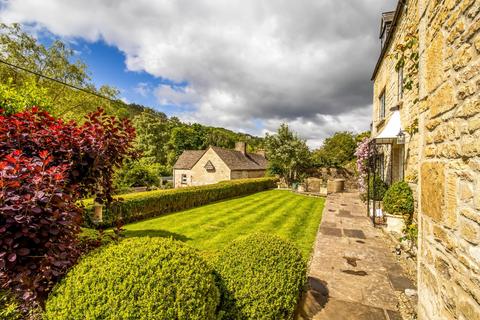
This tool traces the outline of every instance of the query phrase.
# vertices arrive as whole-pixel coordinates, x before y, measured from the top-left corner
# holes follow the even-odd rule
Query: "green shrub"
[[[383,199],[383,207],[385,211],[391,214],[406,215],[412,215],[414,211],[414,200],[412,191],[407,183],[403,181],[395,183],[387,190]]]
[[[104,208],[103,215],[103,226],[113,226],[117,220],[121,218],[125,223],[156,216],[167,213],[175,212],[200,206],[213,202],[238,196],[246,195],[276,187],[276,178],[259,178],[257,179],[244,179],[221,182],[216,184],[211,185],[164,190],[159,190],[127,194],[120,196],[123,201],[115,202],[108,208]],[[90,220],[93,212],[93,201],[89,199],[82,202],[86,205],[85,212],[85,223],[87,227],[96,225]]]
[[[149,162],[148,159],[139,159],[141,160],[127,163],[124,167],[117,171],[115,175],[114,185],[117,192],[133,187],[143,187],[158,186],[160,181],[160,176],[165,175],[170,175],[172,170],[158,163]]]
[[[375,178],[371,175],[369,182],[369,197],[371,200],[382,201],[383,198],[388,188],[388,185],[384,182],[380,176],[376,175]]]
[[[276,236],[265,234],[256,234],[237,240],[220,252],[214,263],[219,285],[222,295],[220,310],[225,319],[267,319],[278,320],[291,318],[295,308],[306,278],[306,264],[299,250],[292,244]]]
[[[22,319],[22,314],[20,309],[20,305],[13,295],[9,292],[4,290],[0,290],[0,319],[9,320],[18,320]]]
[[[197,319],[201,320],[216,319],[216,312],[219,301],[219,294],[212,271],[203,259],[198,256],[195,250],[173,240],[161,238],[135,238],[123,240],[118,244],[113,244],[96,251],[82,259],[55,288],[47,300],[45,319],[146,319]]]

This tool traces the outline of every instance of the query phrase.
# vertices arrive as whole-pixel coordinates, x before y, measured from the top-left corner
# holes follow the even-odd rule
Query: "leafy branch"
[[[405,35],[402,43],[400,43],[396,46],[392,57],[396,60],[395,69],[397,72],[403,68],[404,72],[404,78],[403,81],[405,90],[412,90],[414,86],[414,80],[418,74],[419,64],[419,58],[418,39],[417,32],[410,32]]]

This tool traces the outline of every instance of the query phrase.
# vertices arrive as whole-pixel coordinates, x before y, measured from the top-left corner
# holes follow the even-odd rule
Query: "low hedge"
[[[383,198],[383,207],[385,211],[391,214],[398,215],[412,215],[414,212],[414,200],[412,191],[408,184],[408,183],[402,181],[392,184],[386,192]]]
[[[123,201],[113,202],[110,208],[104,208],[102,226],[113,226],[117,220],[121,218],[125,224],[127,223],[172,212],[180,211],[207,204],[213,202],[238,196],[246,195],[276,187],[277,178],[258,178],[254,179],[243,179],[227,181],[205,186],[189,187],[167,190],[159,190],[128,194],[117,197]],[[85,225],[90,227],[95,226],[91,219],[93,211],[93,199],[83,200],[85,207]]]
[[[211,268],[197,254],[195,250],[179,242],[161,238],[134,238],[122,240],[119,244],[111,244],[88,255],[81,260],[54,289],[46,303],[45,319],[116,319],[197,319],[201,320],[216,319],[219,294]]]
[[[217,282],[222,295],[220,309],[224,319],[270,319],[274,320],[291,319],[306,279],[306,263],[301,253],[293,244],[273,235],[263,234],[255,234],[233,242],[219,253],[213,263],[217,277]]]

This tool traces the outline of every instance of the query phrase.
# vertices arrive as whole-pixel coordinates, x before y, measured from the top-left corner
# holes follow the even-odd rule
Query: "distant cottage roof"
[[[180,156],[174,165],[173,169],[191,169],[200,159],[206,151],[207,150],[185,150]]]
[[[218,147],[211,147],[212,150],[220,157],[230,170],[234,171],[241,170],[266,170],[267,166],[267,160],[263,155],[251,153],[243,153],[240,151]],[[182,169],[187,170],[192,169],[195,164],[199,161],[201,157],[205,154],[206,150],[185,150],[178,159],[173,168],[176,169]]]
[[[267,167],[267,161],[264,156],[260,155],[261,154],[245,153],[245,154],[240,151],[235,150],[231,149],[227,149],[218,147],[211,147],[217,154],[225,163],[231,170],[265,170]]]

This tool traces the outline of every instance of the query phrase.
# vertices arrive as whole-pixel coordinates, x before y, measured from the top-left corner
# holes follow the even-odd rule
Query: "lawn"
[[[130,224],[125,226],[125,236],[130,237],[154,236],[165,237],[171,237],[184,242],[207,253],[214,252],[239,237],[258,232],[272,233],[294,241],[306,257],[309,256],[321,218],[325,199],[305,196],[282,190],[270,190],[247,196],[215,203],[192,209],[170,214],[155,218]]]

